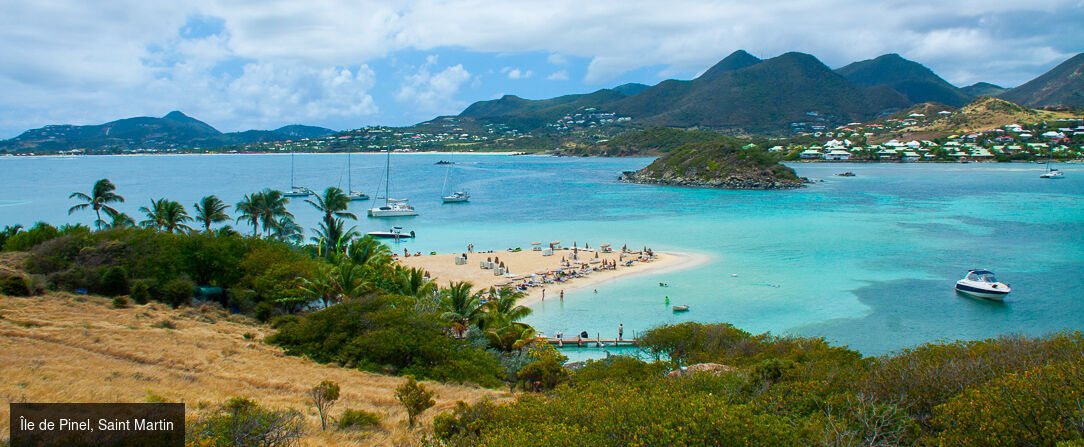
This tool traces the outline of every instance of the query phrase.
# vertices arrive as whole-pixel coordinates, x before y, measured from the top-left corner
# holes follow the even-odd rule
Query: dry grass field
[[[406,413],[394,396],[394,390],[404,379],[318,364],[308,360],[284,355],[280,349],[260,341],[274,330],[212,306],[174,309],[162,304],[134,305],[118,310],[106,298],[54,292],[42,297],[21,298],[0,296],[0,400],[0,439],[8,438],[8,402],[144,402],[157,397],[186,404],[188,418],[198,414],[198,408],[215,406],[234,396],[250,397],[265,406],[297,409],[305,414],[307,426],[303,445],[414,445],[431,426],[431,417],[453,407],[457,400],[473,402],[485,397],[497,400],[507,399],[509,394],[481,388],[424,382],[426,386],[436,392],[437,405],[421,415],[422,427],[408,430]],[[307,391],[322,380],[333,380],[341,385],[341,397],[330,413],[337,418],[347,407],[383,414],[380,428],[363,432],[320,431],[319,415],[306,397]]]

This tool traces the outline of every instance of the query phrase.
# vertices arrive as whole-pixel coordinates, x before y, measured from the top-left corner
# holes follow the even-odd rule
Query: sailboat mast
[[[351,167],[350,163],[351,159],[351,153],[348,148],[347,157],[347,165],[348,183],[347,194],[350,194],[352,192],[351,171]]]
[[[291,150],[291,180],[290,184],[291,188],[293,188],[295,184],[294,173],[294,151],[292,147]]]
[[[390,147],[387,151],[386,165],[385,188],[386,188],[385,195],[385,204],[387,207],[389,200],[390,178],[390,155],[391,151]]]

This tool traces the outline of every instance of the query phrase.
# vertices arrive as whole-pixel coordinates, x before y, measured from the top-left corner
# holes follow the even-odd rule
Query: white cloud
[[[563,81],[569,79],[569,75],[567,70],[560,70],[547,76],[548,81],[549,80]]]
[[[530,78],[534,73],[530,70],[522,70],[518,68],[509,67],[505,66],[507,67],[502,68],[500,72],[506,74],[508,78],[514,80]]]
[[[430,75],[430,68],[437,64],[437,56],[429,56],[426,63],[421,66],[416,73],[407,76],[395,96],[398,101],[414,105],[428,112],[440,114],[453,114],[458,112],[464,103],[453,98],[463,84],[471,79],[471,74],[460,64],[447,67],[436,73]]]

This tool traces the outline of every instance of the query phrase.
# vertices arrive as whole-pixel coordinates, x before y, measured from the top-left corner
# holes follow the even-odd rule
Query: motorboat
[[[1040,178],[1055,179],[1059,179],[1064,178],[1064,174],[1056,168],[1048,168],[1046,172],[1040,175]]]
[[[682,312],[689,311],[689,305],[673,305],[672,308],[673,312]]]
[[[376,238],[390,238],[394,239],[407,238],[415,238],[415,232],[411,230],[407,233],[403,233],[402,227],[397,226],[392,228],[388,231],[380,231],[368,232],[367,235]]]
[[[458,203],[465,202],[469,201],[470,196],[469,192],[454,192],[449,195],[442,196],[442,203]]]
[[[347,195],[351,201],[358,201],[369,200],[370,198],[369,196],[363,193],[356,191],[350,191]]]
[[[998,282],[994,274],[988,270],[978,269],[969,271],[965,277],[956,283],[955,288],[958,292],[982,298],[1000,301],[1011,292],[1011,288],[1006,284]]]
[[[408,204],[406,199],[396,199],[386,198],[384,206],[368,209],[368,217],[393,217],[416,216],[419,214],[414,207]]]

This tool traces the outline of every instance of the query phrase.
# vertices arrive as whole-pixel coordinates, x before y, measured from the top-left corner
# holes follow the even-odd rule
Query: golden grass
[[[508,398],[507,393],[475,387],[425,382],[436,394],[437,405],[423,414],[421,428],[406,429],[407,416],[394,396],[394,390],[404,379],[319,364],[283,354],[279,348],[261,343],[274,330],[211,306],[175,309],[161,304],[136,305],[122,309],[113,308],[107,298],[56,293],[42,297],[18,298],[0,295],[0,396],[10,402],[146,402],[151,393],[173,402],[184,402],[190,418],[200,407],[215,406],[232,397],[245,396],[272,407],[297,409],[305,414],[307,426],[303,445],[412,445],[431,428],[431,417],[453,407],[456,401],[474,402],[484,397],[500,401]],[[341,397],[330,413],[338,417],[346,407],[383,414],[381,428],[361,433],[321,432],[318,415],[306,398],[306,391],[325,379],[340,383]],[[0,439],[8,438],[8,405],[0,407]],[[168,320],[176,329],[162,328]]]

